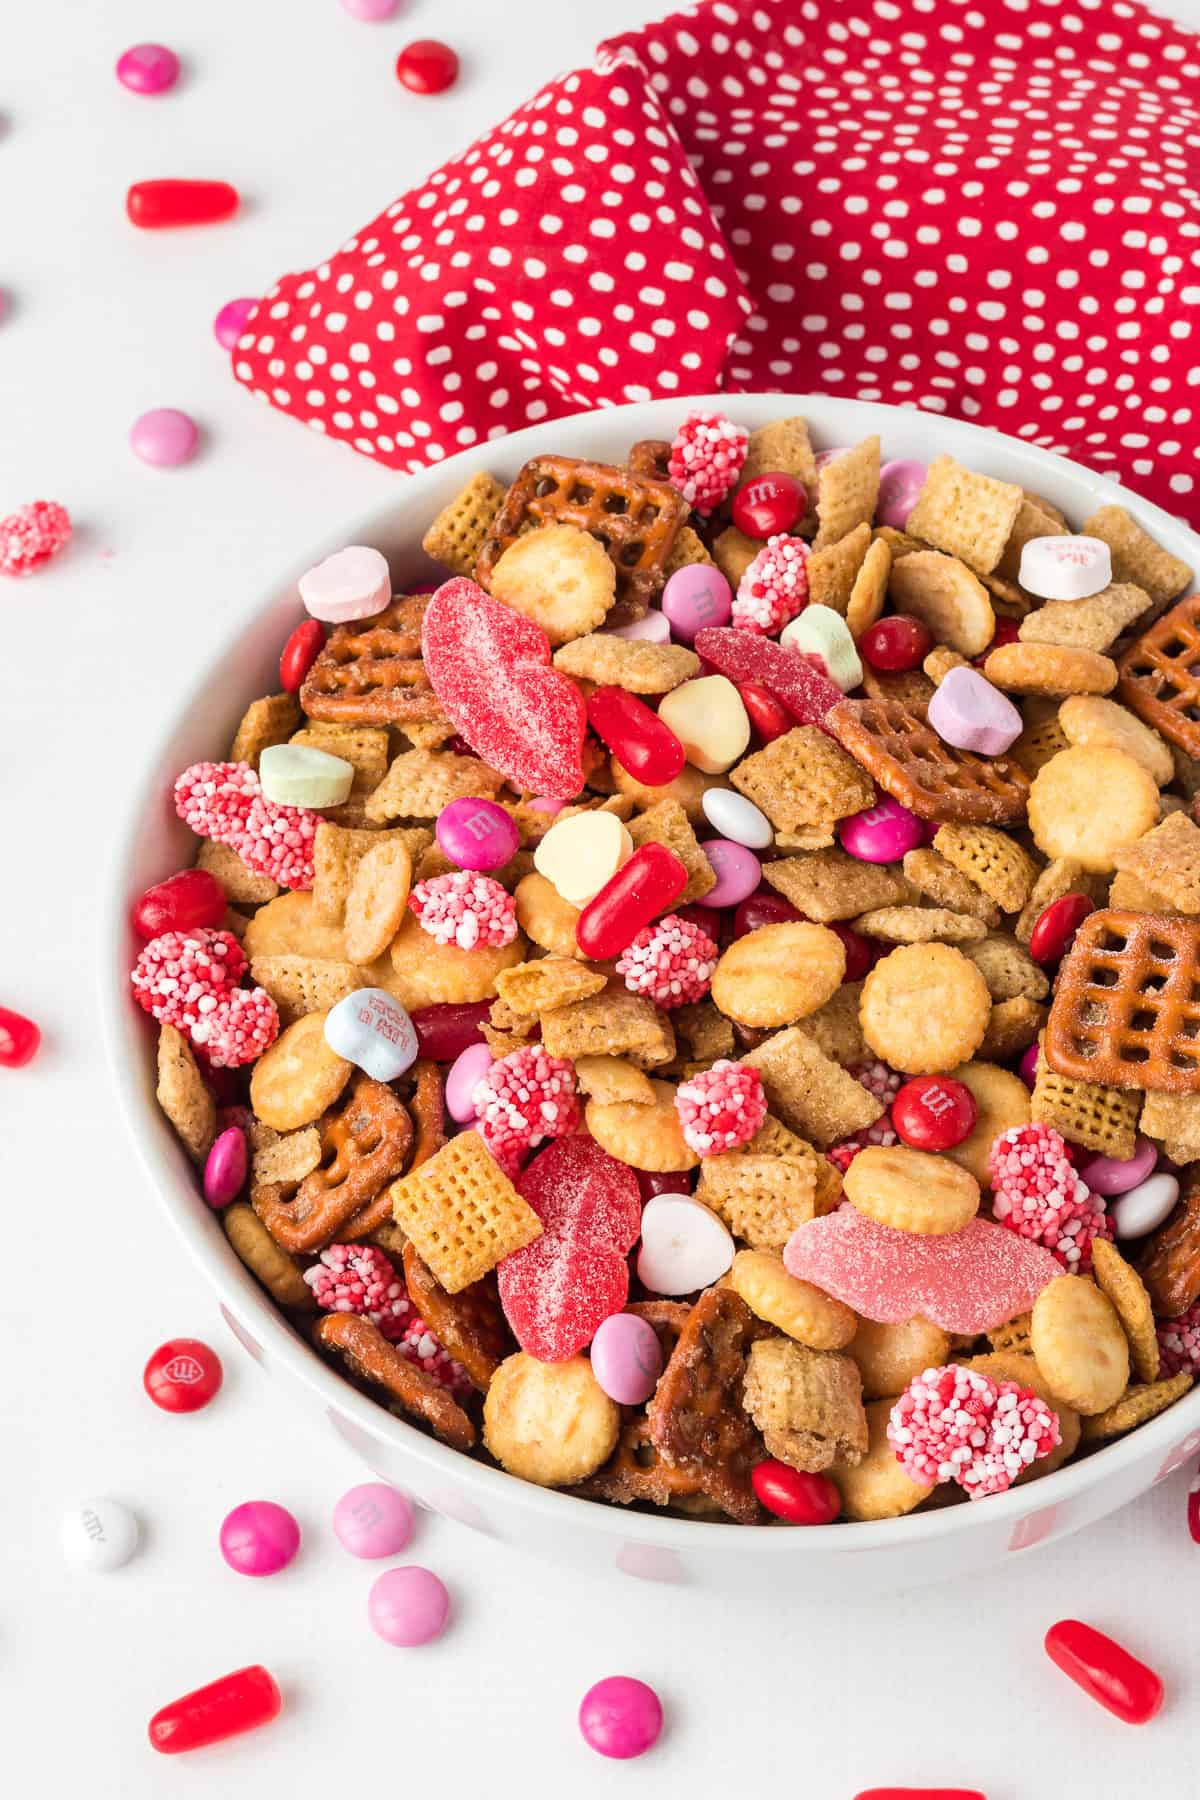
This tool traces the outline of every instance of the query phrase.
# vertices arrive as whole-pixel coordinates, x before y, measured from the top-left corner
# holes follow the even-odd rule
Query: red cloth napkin
[[[1194,333],[1200,284],[1200,39],[1126,0],[711,0],[600,46],[593,66],[556,79],[495,129],[393,204],[316,268],[285,276],[260,304],[232,357],[237,378],[310,426],[398,469],[415,470],[483,439],[582,408],[714,389],[824,391],[964,416],[1077,458],[1200,522],[1200,362]]]

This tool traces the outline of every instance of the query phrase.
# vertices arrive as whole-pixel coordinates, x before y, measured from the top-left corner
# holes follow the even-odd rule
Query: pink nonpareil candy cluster
[[[890,1111],[886,1111],[881,1117],[863,1131],[832,1146],[826,1154],[828,1159],[844,1174],[857,1155],[869,1146],[891,1147],[900,1141],[891,1121]],[[850,1067],[847,1071],[888,1108],[903,1083],[903,1076],[880,1060]]]
[[[140,952],[130,978],[138,1004],[155,1019],[189,1035],[205,1016],[215,1011],[221,999],[238,984],[248,965],[238,941],[227,931],[201,928],[188,932],[168,932],[152,939]]]
[[[1076,1172],[1064,1138],[1053,1128],[1037,1122],[1000,1133],[990,1147],[989,1162],[993,1188],[993,1214],[997,1221],[1050,1250],[1070,1273],[1087,1273],[1091,1266],[1091,1246],[1098,1237],[1111,1242],[1112,1228],[1102,1197],[1091,1192]]]
[[[190,766],[177,778],[174,788],[174,802],[177,814],[196,835],[229,844],[243,829],[252,802],[262,792],[257,775],[248,763],[202,761]]]
[[[239,1068],[256,1061],[278,1036],[280,1025],[279,1014],[271,997],[261,988],[236,988],[229,991],[214,1010],[206,1015],[192,1031],[191,1040],[213,1068]]]
[[[473,1384],[465,1369],[448,1352],[421,1317],[412,1312],[402,1333],[392,1339],[397,1349],[405,1358],[418,1366],[436,1382],[459,1397],[473,1391]]]
[[[512,942],[517,934],[515,903],[511,895],[493,878],[471,871],[461,870],[422,881],[412,890],[408,903],[424,930],[440,945],[453,945],[468,951],[481,946],[502,947]]]
[[[1200,1299],[1179,1317],[1158,1321],[1157,1331],[1162,1377],[1169,1377],[1183,1370],[1189,1370],[1200,1378]]]
[[[668,467],[670,481],[690,504],[703,513],[708,513],[721,503],[736,484],[745,460],[749,434],[746,428],[737,425],[718,412],[694,411],[688,415],[672,443]]]
[[[252,871],[269,877],[282,886],[296,890],[311,889],[314,877],[313,848],[321,815],[309,809],[277,804],[264,798],[257,774],[248,764],[200,762],[189,767],[176,780],[174,792],[176,812],[196,834],[232,848]]]
[[[616,962],[616,970],[632,993],[646,995],[665,1011],[701,1000],[708,992],[719,955],[717,944],[697,923],[670,913],[638,933]]]
[[[756,1069],[724,1059],[680,1085],[676,1092],[675,1103],[685,1141],[692,1150],[703,1156],[723,1154],[751,1140],[766,1118],[767,1104],[761,1076]]]
[[[475,1090],[474,1099],[480,1133],[487,1148],[501,1167],[512,1176],[530,1150],[546,1140],[561,1137],[575,1128],[580,1116],[573,1063],[566,1059],[552,1056],[538,1044],[518,1050],[495,1062]]]
[[[1061,1440],[1057,1415],[1031,1391],[1011,1382],[996,1383],[980,1373],[954,1364],[927,1370],[912,1381],[894,1405],[889,1418],[888,1439],[907,1476],[925,1487],[953,1480],[973,1499],[1005,1491],[1034,1461],[1052,1451]]]
[[[352,1313],[375,1322],[384,1338],[394,1341],[404,1336],[412,1317],[412,1311],[405,1287],[383,1250],[370,1244],[333,1243],[322,1251],[318,1262],[304,1272],[304,1279],[311,1289],[317,1304],[323,1311]]]
[[[809,589],[807,568],[808,548],[801,538],[782,534],[771,537],[756,555],[740,580],[732,609],[732,620],[734,628],[773,637],[807,605]]]
[[[15,577],[28,576],[45,564],[69,541],[72,529],[70,518],[65,508],[55,502],[40,500],[23,506],[0,520],[0,574]]]

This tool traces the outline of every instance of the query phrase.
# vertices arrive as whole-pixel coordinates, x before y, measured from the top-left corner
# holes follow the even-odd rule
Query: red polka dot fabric
[[[232,355],[237,378],[279,408],[389,466],[410,471],[533,422],[604,404],[725,389],[823,391],[966,417],[1074,457],[1200,523],[1200,362],[1194,337],[1200,302],[1200,41],[1139,5],[1111,0],[712,0],[600,46],[593,66],[561,77],[309,271],[285,276],[261,302]]]

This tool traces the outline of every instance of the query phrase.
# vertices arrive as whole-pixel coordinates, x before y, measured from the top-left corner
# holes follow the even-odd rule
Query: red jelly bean
[[[1069,893],[1050,903],[1039,916],[1033,927],[1029,942],[1029,952],[1034,961],[1044,966],[1058,963],[1067,952],[1080,925],[1094,909],[1092,900],[1082,893]]]
[[[160,1409],[174,1413],[189,1413],[201,1409],[213,1399],[222,1384],[223,1372],[220,1360],[214,1351],[200,1340],[182,1338],[168,1341],[158,1347],[147,1362],[143,1375],[145,1392]]]
[[[688,872],[680,858],[661,844],[649,842],[639,848],[583,909],[576,924],[576,943],[587,957],[601,961],[617,956],[652,919],[669,908],[687,886]]]
[[[1045,1635],[1044,1646],[1051,1660],[1086,1693],[1124,1722],[1143,1725],[1156,1715],[1163,1701],[1163,1684],[1159,1676],[1112,1639],[1082,1621],[1069,1619],[1056,1622]]]
[[[411,1020],[418,1039],[420,1057],[439,1063],[451,1063],[473,1044],[485,1042],[480,1026],[489,1019],[492,1001],[487,1000],[477,1003],[447,1003],[431,1005],[412,1013]]]
[[[733,916],[732,936],[736,939],[767,925],[802,921],[803,915],[781,896],[769,891],[760,889],[740,903]]]
[[[396,74],[401,83],[416,94],[431,95],[445,91],[456,81],[460,66],[458,55],[447,45],[437,40],[426,39],[411,42],[399,53],[396,63]]]
[[[746,535],[758,539],[766,539],[776,534],[789,532],[807,505],[807,492],[803,485],[792,476],[779,472],[766,472],[741,486],[733,498],[732,515],[734,525]]]
[[[743,703],[752,728],[761,743],[766,744],[787,733],[793,726],[793,720],[785,707],[764,687],[755,683],[746,682],[737,685],[737,691]]]
[[[686,760],[683,746],[679,739],[644,701],[619,686],[603,686],[594,690],[587,703],[588,722],[597,735],[635,779],[649,786],[661,786],[673,781],[681,772]]]
[[[137,935],[145,941],[170,931],[185,931],[219,926],[225,917],[228,904],[223,889],[212,874],[202,868],[183,871],[147,889],[135,904],[132,913],[132,924]]]
[[[239,195],[234,187],[223,181],[160,179],[136,183],[129,188],[126,199],[127,214],[132,223],[144,229],[154,229],[216,222],[231,216],[239,206]]]
[[[35,1023],[23,1015],[4,1007],[0,1007],[0,1067],[19,1068],[30,1062],[36,1054],[41,1044],[41,1031]]]
[[[281,1712],[281,1694],[271,1674],[261,1665],[249,1665],[189,1693],[161,1708],[149,1722],[149,1736],[152,1747],[165,1754],[176,1754],[211,1745],[269,1723]]]
[[[867,629],[858,640],[857,647],[862,658],[873,669],[884,672],[902,672],[918,668],[933,647],[933,635],[921,620],[906,614],[894,614],[881,619]]]
[[[324,647],[325,637],[323,625],[319,620],[310,618],[301,622],[290,635],[281,654],[280,663],[281,686],[285,692],[298,692],[317,657]]]
[[[891,1117],[893,1127],[904,1144],[919,1151],[940,1152],[961,1144],[975,1126],[978,1110],[974,1095],[965,1084],[944,1075],[929,1075],[916,1078],[902,1085],[892,1102]]]
[[[835,1483],[827,1476],[799,1471],[779,1461],[769,1460],[757,1465],[752,1472],[752,1485],[760,1503],[776,1516],[796,1525],[825,1525],[836,1519],[841,1509],[841,1496]]]
[[[847,925],[837,922],[831,922],[827,926],[842,942],[846,958],[845,981],[853,982],[863,979],[879,958],[881,946]]]

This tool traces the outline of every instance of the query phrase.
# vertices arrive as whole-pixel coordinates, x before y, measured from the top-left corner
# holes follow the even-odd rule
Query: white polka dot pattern
[[[577,409],[713,389],[822,390],[967,417],[1076,458],[1177,510],[1200,516],[1200,436],[1192,417],[1200,370],[1194,335],[1200,304],[1200,43],[1128,0],[712,0],[602,46],[593,67],[560,78],[309,272],[285,277],[261,302],[232,355],[237,378],[272,403],[392,467],[414,471],[465,446]]]

